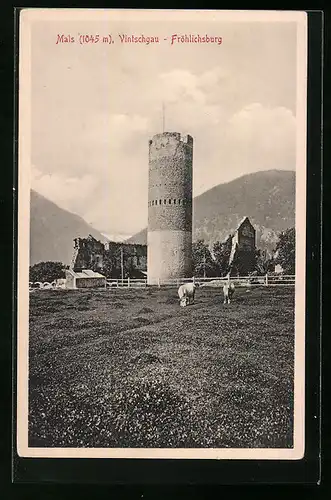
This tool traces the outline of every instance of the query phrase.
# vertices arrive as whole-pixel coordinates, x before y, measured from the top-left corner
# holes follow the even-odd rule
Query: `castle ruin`
[[[246,215],[240,222],[234,234],[230,235],[226,243],[227,244],[231,245],[231,249],[230,253],[228,266],[231,273],[245,275],[253,271],[255,267],[256,247],[256,230]]]
[[[140,278],[145,277],[147,262],[147,249],[146,245],[133,244],[113,242],[110,241],[105,244],[89,235],[87,238],[75,238],[74,242],[74,246],[70,269],[75,272],[80,272],[85,269],[89,269],[101,273],[107,277],[112,278],[130,277],[131,278]]]

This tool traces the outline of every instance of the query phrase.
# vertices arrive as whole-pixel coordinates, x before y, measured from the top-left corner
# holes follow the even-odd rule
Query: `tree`
[[[229,269],[229,261],[231,252],[232,244],[232,240],[230,235],[229,238],[224,242],[215,242],[213,246],[213,253],[216,265],[217,265],[220,276],[224,276],[228,273]]]
[[[106,251],[108,252],[104,252],[103,265],[102,270],[102,274],[108,278],[112,278],[114,276],[112,276],[114,265],[114,257],[112,252],[110,251]]]
[[[145,277],[144,273],[138,268],[138,263],[137,250],[135,245],[122,245],[117,243],[111,242],[107,250],[104,252],[102,273],[107,277],[115,279],[128,279],[126,278],[139,279]]]
[[[32,282],[51,282],[57,279],[65,278],[65,269],[69,268],[61,262],[46,261],[48,262],[40,262],[30,267],[29,274],[29,280]]]
[[[257,255],[255,249],[248,250],[241,248],[237,248],[231,265],[231,274],[233,275],[246,276],[251,273],[256,269]]]
[[[295,228],[290,228],[280,233],[276,246],[276,250],[274,260],[275,264],[278,264],[282,267],[285,274],[295,274]]]
[[[272,270],[274,266],[274,262],[273,258],[267,250],[265,249],[263,250],[260,249],[256,250],[256,274],[260,275],[264,275],[271,271],[273,271]]]
[[[208,245],[203,240],[199,240],[192,244],[192,257],[194,273],[195,276],[206,277],[216,276],[218,273],[217,265],[215,263],[209,249]]]

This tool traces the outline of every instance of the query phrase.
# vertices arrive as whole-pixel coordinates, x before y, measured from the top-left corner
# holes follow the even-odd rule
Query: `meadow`
[[[290,287],[262,287],[237,289],[232,304],[223,305],[220,289],[197,289],[195,304],[184,308],[179,307],[176,288],[147,288],[140,289],[76,290],[37,290],[30,294],[29,372],[29,445],[33,447],[115,447],[198,448],[202,447],[223,448],[288,448],[293,446],[294,301],[294,289]]]

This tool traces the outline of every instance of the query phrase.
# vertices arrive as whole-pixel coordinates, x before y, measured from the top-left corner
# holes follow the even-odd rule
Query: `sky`
[[[154,134],[162,132],[162,102],[165,107],[165,130],[191,134],[194,140],[193,167],[193,195],[198,195],[216,185],[249,173],[272,169],[295,170],[296,128],[296,27],[294,23],[265,22],[253,23],[197,21],[185,22],[110,22],[37,21],[32,25],[31,52],[31,156],[32,188],[61,207],[81,216],[95,228],[108,235],[125,237],[136,233],[147,225],[148,159],[148,141]],[[77,38],[78,33],[112,35],[115,44],[56,43],[58,33]],[[187,33],[222,37],[222,44],[172,44],[165,37]],[[118,34],[160,36],[160,44],[120,44]]]

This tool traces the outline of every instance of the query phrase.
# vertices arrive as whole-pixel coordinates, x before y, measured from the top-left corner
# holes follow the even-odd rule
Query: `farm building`
[[[100,273],[85,269],[80,272],[76,272],[70,269],[66,271],[66,288],[72,289],[87,288],[101,288],[99,287],[106,288],[106,278]]]

